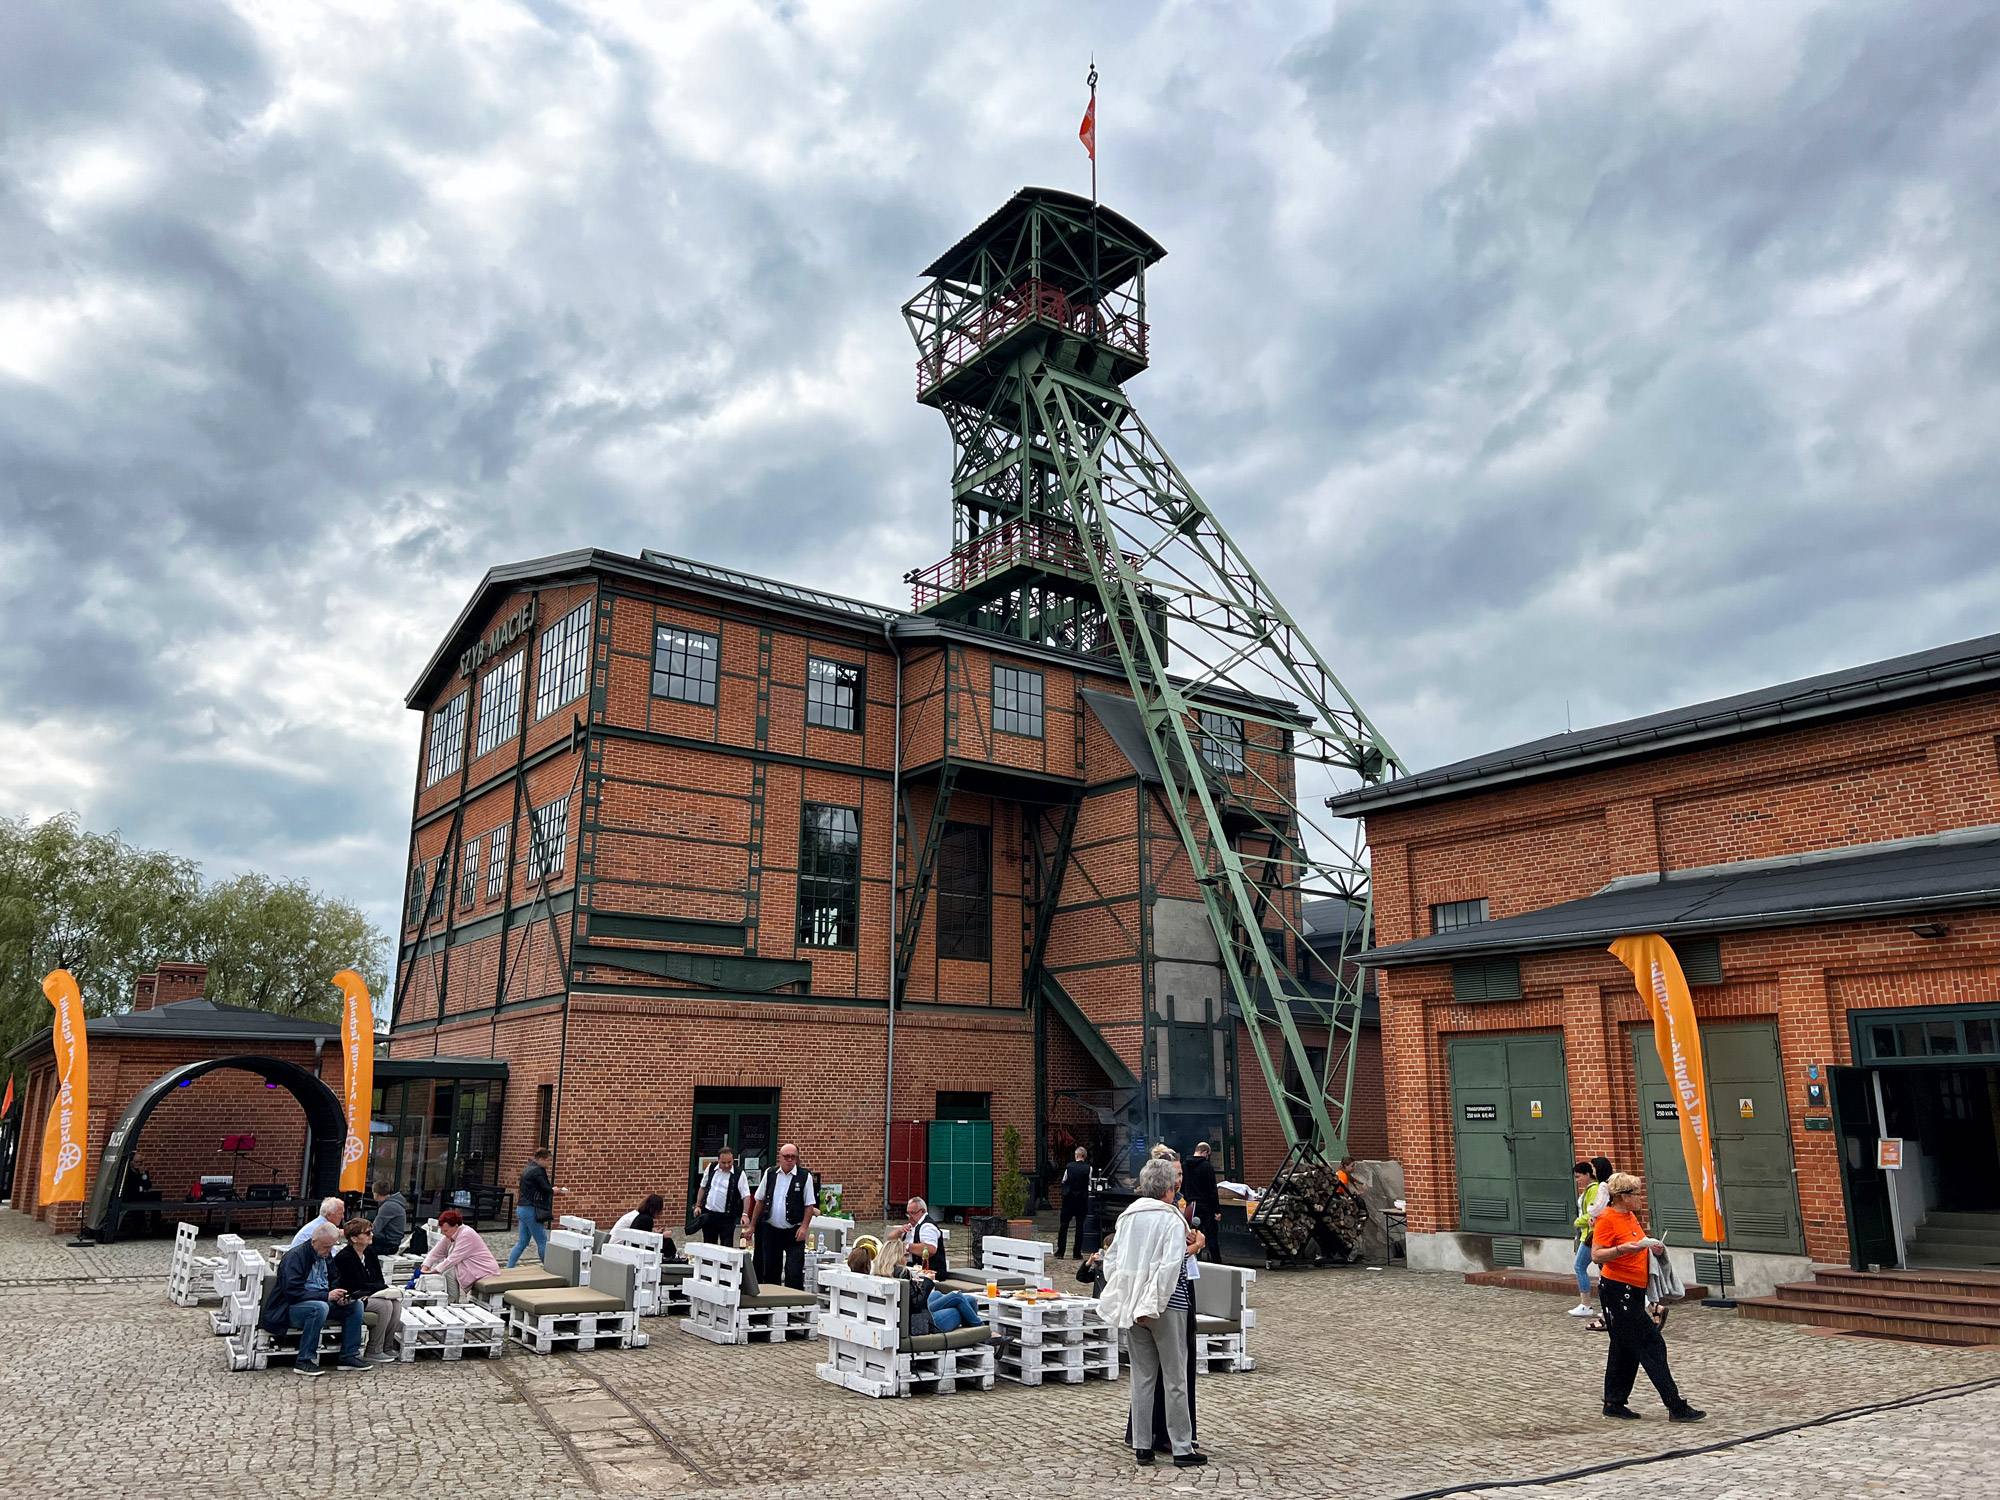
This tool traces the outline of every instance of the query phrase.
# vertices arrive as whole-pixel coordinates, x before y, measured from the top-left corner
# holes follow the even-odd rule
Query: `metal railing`
[[[913,590],[913,608],[919,611],[943,599],[959,593],[1008,566],[1033,565],[1057,569],[1081,578],[1090,578],[1090,560],[1079,537],[1073,531],[1015,519],[995,526],[960,545],[938,563],[905,575]]]
[[[976,358],[983,350],[1023,323],[1038,322],[1093,340],[1146,362],[1149,326],[1134,313],[1119,310],[1103,301],[1078,301],[1050,282],[1030,279],[962,323],[940,325],[933,343],[918,356],[918,391],[932,387]]]

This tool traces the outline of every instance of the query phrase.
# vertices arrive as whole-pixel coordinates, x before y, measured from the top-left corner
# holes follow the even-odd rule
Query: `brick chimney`
[[[137,975],[131,1009],[135,1012],[150,1010],[156,1005],[158,977],[157,973]]]
[[[157,970],[154,1006],[164,1006],[181,1001],[204,998],[207,965],[198,963],[161,963]]]

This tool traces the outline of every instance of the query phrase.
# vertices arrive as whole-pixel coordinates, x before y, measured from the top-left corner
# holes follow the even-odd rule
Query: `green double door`
[[[1459,1193],[1459,1228],[1466,1233],[1569,1237],[1575,1212],[1570,1169],[1573,1161],[1565,1053],[1560,1032],[1534,1035],[1452,1041],[1448,1047]]]
[[[1805,1254],[1776,1027],[1770,1022],[1700,1027],[1718,1188],[1729,1250]],[[1697,1247],[1703,1244],[1682,1148],[1676,1104],[1659,1058],[1650,1026],[1633,1031],[1650,1228],[1678,1246]]]

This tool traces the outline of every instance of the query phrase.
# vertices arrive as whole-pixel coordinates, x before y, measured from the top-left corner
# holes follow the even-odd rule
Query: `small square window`
[[[992,669],[994,730],[1040,739],[1044,733],[1044,681],[1042,673],[997,665]]]
[[[1487,897],[1470,900],[1431,905],[1431,930],[1434,935],[1462,929],[1489,920],[1489,903]]]
[[[652,689],[655,696],[708,706],[716,705],[719,670],[719,636],[664,625],[657,629]]]
[[[1870,1028],[1872,1053],[1876,1058],[1894,1058],[1897,1054],[1895,1027],[1888,1025],[1877,1025]]]
[[[860,728],[861,668],[853,664],[812,656],[808,662],[806,717],[807,724],[854,732]]]

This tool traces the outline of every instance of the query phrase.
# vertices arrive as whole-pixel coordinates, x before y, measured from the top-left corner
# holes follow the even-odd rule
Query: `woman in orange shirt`
[[[1665,1248],[1660,1240],[1647,1236],[1634,1211],[1642,1185],[1640,1178],[1628,1173],[1614,1173],[1609,1180],[1610,1204],[1595,1220],[1592,1232],[1592,1261],[1600,1267],[1599,1293],[1611,1337],[1604,1380],[1603,1415],[1613,1418],[1638,1419],[1628,1403],[1637,1372],[1642,1365],[1668,1409],[1670,1422],[1695,1422],[1706,1416],[1682,1398],[1669,1369],[1664,1339],[1647,1312],[1646,1297],[1652,1251]]]

